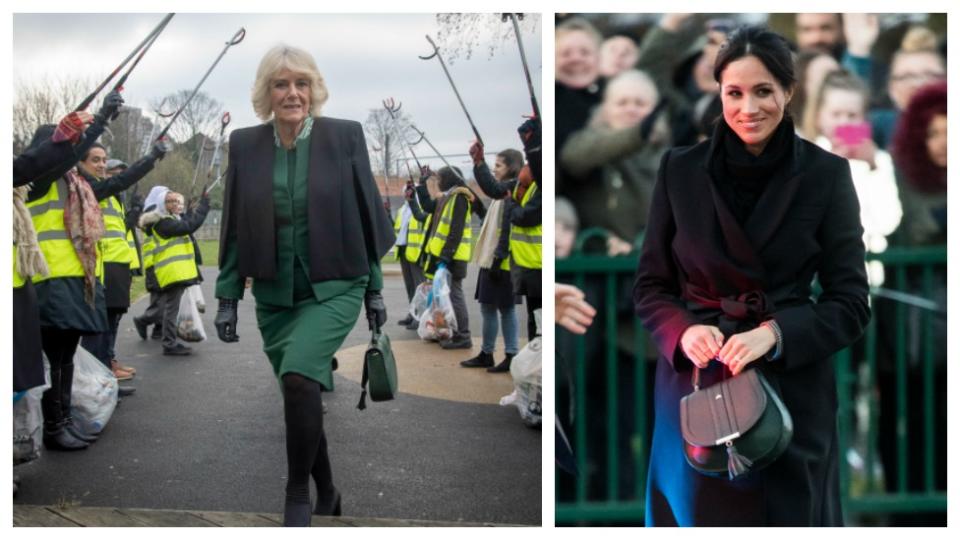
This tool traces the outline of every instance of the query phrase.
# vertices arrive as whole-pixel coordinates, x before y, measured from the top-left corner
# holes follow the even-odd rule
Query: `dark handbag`
[[[388,335],[382,333],[377,325],[371,320],[372,335],[370,343],[364,355],[364,363],[361,384],[363,391],[357,407],[361,410],[366,409],[366,398],[368,391],[372,400],[376,402],[394,399],[398,386],[398,380],[395,360]]]
[[[757,369],[749,369],[734,377],[724,380],[705,389],[699,389],[699,369],[694,368],[694,392],[681,399],[680,406],[681,431],[684,441],[684,451],[687,462],[697,471],[708,476],[727,476],[731,481],[749,472],[760,470],[774,462],[784,452],[792,437],[793,429],[791,416],[782,401],[766,379]]]

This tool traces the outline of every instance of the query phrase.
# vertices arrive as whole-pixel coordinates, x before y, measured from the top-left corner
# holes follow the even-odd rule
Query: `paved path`
[[[212,322],[216,310],[213,295],[216,268],[204,268],[207,313],[203,316],[210,340],[195,345],[195,355],[183,358],[160,356],[160,342],[139,340],[131,316],[143,312],[147,299],[138,300],[121,322],[117,348],[123,362],[137,367],[136,394],[122,401],[101,439],[87,451],[71,453],[44,452],[40,460],[15,468],[22,481],[16,504],[231,512],[280,513],[286,474],[281,398],[256,329],[252,298],[240,302],[239,343],[226,345],[215,338]],[[418,341],[415,334],[394,324],[407,308],[400,275],[387,271],[384,293],[390,318],[386,330],[397,346],[401,394],[394,402],[369,403],[365,412],[355,409],[360,393],[356,357],[370,336],[362,319],[346,339],[344,355],[344,365],[335,377],[336,391],[324,396],[330,410],[325,419],[336,485],[342,490],[344,513],[355,517],[458,522],[534,524],[541,523],[541,431],[525,428],[515,409],[497,406],[497,399],[511,390],[509,375],[463,369],[455,364],[475,353],[468,351],[446,351]],[[480,316],[477,304],[471,301],[471,330],[479,338]],[[464,287],[471,298],[476,276],[470,275]]]
[[[13,507],[13,524],[18,527],[278,527],[282,525],[282,514],[188,511],[93,507],[18,505]],[[397,519],[313,516],[312,527],[399,527],[495,526],[499,524]]]

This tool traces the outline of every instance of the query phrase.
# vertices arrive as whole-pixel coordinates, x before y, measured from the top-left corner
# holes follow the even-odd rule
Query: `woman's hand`
[[[607,241],[607,251],[608,256],[614,257],[612,256],[629,255],[633,250],[633,246],[624,240],[613,234],[609,234]]]
[[[768,353],[777,343],[776,336],[772,330],[765,325],[752,330],[731,336],[718,355],[718,360],[727,366],[733,376],[743,371],[748,364]]]
[[[592,323],[597,311],[584,300],[585,294],[577,288],[569,285],[555,284],[555,323],[575,334],[584,334]]]
[[[703,325],[691,325],[682,334],[680,342],[681,348],[685,355],[700,369],[706,368],[710,361],[715,358],[723,345],[724,337],[717,326]]]

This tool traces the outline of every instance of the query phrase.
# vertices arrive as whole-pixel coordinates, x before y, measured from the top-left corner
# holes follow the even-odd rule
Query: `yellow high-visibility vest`
[[[135,236],[136,232],[132,229],[127,229],[126,239],[130,254],[130,270],[136,270],[141,268],[140,255],[137,250]]]
[[[152,257],[152,263],[160,289],[181,282],[195,280],[198,276],[198,269],[196,264],[194,247],[189,235],[176,236],[166,239],[159,235],[154,229],[152,233],[155,245]],[[174,219],[173,217],[167,216],[162,219]]]
[[[432,216],[428,215],[426,220],[422,222],[412,216],[408,224],[405,252],[405,258],[408,262],[415,263],[419,260],[420,255],[422,251],[425,235],[431,221]],[[399,235],[402,225],[402,209],[397,215],[394,221],[394,230],[396,235]],[[399,253],[395,250],[395,260],[399,258]]]
[[[52,184],[44,196],[26,204],[30,211],[40,248],[50,270],[47,276],[33,275],[31,280],[35,283],[54,278],[75,277],[83,277],[84,273],[82,264],[67,233],[64,223],[64,210],[68,193],[67,181],[61,178]],[[98,278],[102,278],[103,262],[101,241],[97,243],[97,263],[95,273]]]
[[[522,227],[512,224],[509,238],[511,257],[513,263],[520,267],[531,269],[542,269],[542,224],[530,227]],[[521,202],[521,207],[525,207],[538,188],[535,183],[529,186]],[[519,184],[514,189],[512,196],[516,195]]]
[[[460,194],[449,197],[445,202],[437,228],[427,244],[427,253],[434,256],[439,257],[449,235],[453,218],[454,200],[456,196],[467,196]],[[471,209],[472,205],[467,198],[467,210],[461,239],[454,254],[454,260],[463,261],[469,261],[472,254],[472,230],[470,226]]]
[[[124,218],[124,207],[117,197],[111,196],[99,202],[104,224],[104,233],[101,239],[101,247],[103,251],[104,262],[109,263],[130,264],[132,261]]]

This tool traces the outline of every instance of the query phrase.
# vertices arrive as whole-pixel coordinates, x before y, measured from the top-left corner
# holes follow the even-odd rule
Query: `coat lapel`
[[[751,277],[759,277],[763,275],[763,266],[751,241],[728,207],[716,185],[717,179],[710,168],[719,150],[717,146],[722,144],[722,135],[721,130],[717,128],[711,141],[706,162],[704,168],[708,177],[708,184],[722,235],[729,253],[736,263]]]
[[[746,222],[746,233],[756,253],[762,251],[786,217],[791,204],[796,194],[802,175],[799,165],[802,161],[802,141],[794,135],[788,173],[776,175],[771,180],[771,184],[765,189],[758,202],[756,207]]]

